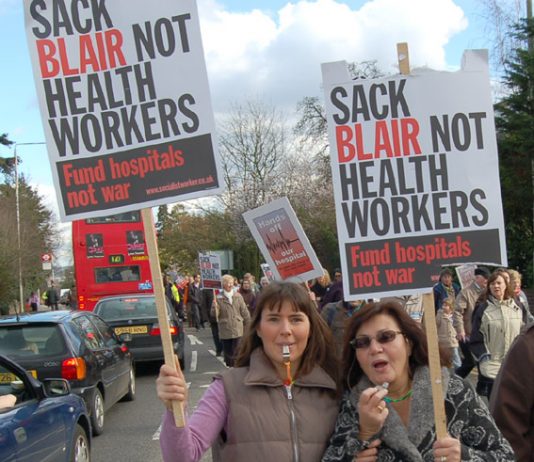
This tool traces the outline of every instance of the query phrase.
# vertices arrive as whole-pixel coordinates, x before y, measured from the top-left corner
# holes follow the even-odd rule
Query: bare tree
[[[277,184],[284,164],[284,159],[287,155],[286,130],[283,117],[274,108],[260,102],[254,101],[241,105],[235,106],[229,117],[222,124],[223,130],[220,140],[221,154],[226,191],[221,198],[226,210],[234,210],[239,213],[262,205],[272,197],[273,190]]]
[[[511,33],[520,19],[526,17],[532,0],[479,0],[483,7],[481,13],[486,25],[487,36],[491,37],[489,42],[491,49],[492,62],[496,71],[500,72],[505,67],[508,60],[514,50],[520,47],[520,43],[516,35]]]

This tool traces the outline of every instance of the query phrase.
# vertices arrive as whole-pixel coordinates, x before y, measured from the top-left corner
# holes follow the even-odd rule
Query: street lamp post
[[[22,271],[21,239],[20,207],[19,192],[19,181],[18,166],[17,147],[26,145],[42,145],[47,143],[41,142],[31,142],[29,143],[15,143],[14,148],[14,156],[15,178],[15,187],[16,209],[17,242],[18,260],[19,293],[20,313],[24,312],[24,298],[23,294]]]

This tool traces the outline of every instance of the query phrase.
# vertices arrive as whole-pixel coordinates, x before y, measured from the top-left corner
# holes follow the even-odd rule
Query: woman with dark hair
[[[426,461],[451,462],[481,460],[488,461],[514,461],[513,451],[496,426],[485,405],[468,384],[458,377],[450,374],[446,368],[442,368],[442,383],[445,396],[448,436],[436,440],[426,337],[419,324],[410,317],[397,302],[385,301],[380,303],[369,303],[351,318],[346,334],[343,357],[343,371],[346,391],[333,435],[322,462],[383,461]]]
[[[164,416],[160,441],[164,461],[198,461],[209,447],[213,446],[215,460],[226,462],[297,461],[316,462],[320,461],[334,427],[338,411],[337,374],[338,369],[333,342],[328,328],[319,315],[305,288],[297,283],[272,283],[262,290],[250,324],[240,344],[234,367],[217,375],[183,428],[176,428],[172,414],[168,411]],[[157,395],[169,408],[171,400],[187,402],[187,387],[183,375],[164,364],[157,380]]]
[[[499,371],[505,356],[514,340],[519,334],[526,321],[526,313],[515,303],[513,291],[505,276],[503,271],[497,270],[488,277],[487,285],[478,300],[473,315],[470,342],[471,351],[479,368],[479,378],[476,391],[490,399],[493,383]]]

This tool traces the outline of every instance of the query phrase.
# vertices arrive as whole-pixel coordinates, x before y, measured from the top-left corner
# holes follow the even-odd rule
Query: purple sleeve
[[[216,379],[205,392],[192,416],[188,418],[186,414],[186,424],[184,428],[176,428],[174,421],[174,417],[171,411],[166,411],[163,417],[162,427],[160,437],[160,445],[164,462],[197,462],[216,440],[221,431],[225,428],[228,411],[228,406],[222,380]]]

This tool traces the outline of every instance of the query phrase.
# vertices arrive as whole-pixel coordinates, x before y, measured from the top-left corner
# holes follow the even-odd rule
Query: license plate
[[[8,384],[12,382],[19,381],[20,381],[20,377],[19,377],[14,374],[7,372],[4,372],[0,373],[0,383],[4,384]],[[35,378],[37,378],[37,372],[34,370],[29,370],[28,372]]]
[[[148,333],[148,326],[144,325],[146,326],[132,326],[118,327],[114,328],[116,335],[119,335],[125,333],[129,333],[134,335],[137,334],[144,334]]]

